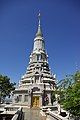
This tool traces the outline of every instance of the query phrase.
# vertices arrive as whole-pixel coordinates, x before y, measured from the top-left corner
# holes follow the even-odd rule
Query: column
[[[51,93],[48,94],[49,100],[49,104],[47,105],[51,105]]]

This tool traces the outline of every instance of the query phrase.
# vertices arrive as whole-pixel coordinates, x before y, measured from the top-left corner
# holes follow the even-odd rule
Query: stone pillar
[[[24,94],[22,94],[22,98],[21,103],[24,103]]]
[[[42,95],[40,95],[39,100],[39,106],[42,106]]]
[[[59,103],[58,104],[58,109],[59,115],[61,112],[61,107]]]
[[[49,100],[49,104],[47,105],[51,105],[51,93],[48,93]]]
[[[32,105],[31,104],[31,95],[28,95],[28,106]]]
[[[39,83],[41,83],[41,76],[39,76]]]

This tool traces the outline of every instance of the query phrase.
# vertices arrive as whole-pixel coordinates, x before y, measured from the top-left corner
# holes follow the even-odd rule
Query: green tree
[[[56,100],[55,96],[55,92],[53,92],[55,91],[51,92],[51,103],[53,106],[53,102],[57,101]]]
[[[10,96],[11,90],[12,92],[15,88],[16,83],[15,85],[15,83],[11,83],[10,80],[11,79],[7,76],[0,75],[0,98],[4,98],[7,96]],[[0,100],[1,102],[1,99]]]
[[[80,116],[80,82],[78,82],[74,84],[70,87],[67,87],[69,88],[65,91],[66,95],[65,93],[65,99],[63,101],[63,107],[67,110],[72,114],[75,116]]]
[[[59,92],[60,90],[63,91],[64,91],[63,94],[63,99],[60,100],[62,101],[60,101],[64,108],[69,111],[72,115],[79,117],[80,117],[80,71],[78,71],[73,75],[65,77],[67,78],[65,79],[64,80],[61,84],[61,86],[59,86],[58,90],[59,88]],[[65,87],[62,87],[62,84],[64,86],[65,84]]]
[[[73,76],[74,83],[78,82],[79,80],[80,82],[80,71],[77,71]]]

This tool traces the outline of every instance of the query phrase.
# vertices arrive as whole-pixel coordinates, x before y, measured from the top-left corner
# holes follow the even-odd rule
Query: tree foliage
[[[59,91],[61,95],[60,97],[60,99],[62,95],[63,97],[61,98],[64,98],[60,100],[61,103],[65,109],[69,111],[72,115],[77,116],[79,116],[80,118],[80,71],[78,71],[73,75],[65,77],[67,78],[63,80],[65,81],[62,81],[61,85],[61,87],[59,83],[59,86],[58,91]],[[63,93],[60,92],[62,92],[63,90]]]
[[[57,101],[56,100],[55,96],[55,92],[52,92],[51,95],[51,102],[53,106],[53,102]]]
[[[0,96],[4,98],[7,96],[10,96],[11,91],[15,89],[15,83],[11,83],[10,80],[11,79],[7,76],[0,75]]]
[[[63,104],[64,108],[70,111],[70,113],[76,116],[80,116],[80,82],[75,83],[72,87],[69,87],[66,91],[65,100],[64,98]]]

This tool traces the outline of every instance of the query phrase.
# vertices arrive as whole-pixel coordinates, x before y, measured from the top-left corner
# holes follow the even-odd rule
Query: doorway
[[[32,99],[33,103],[32,101],[32,107],[39,107],[39,96],[33,96],[33,101]]]

